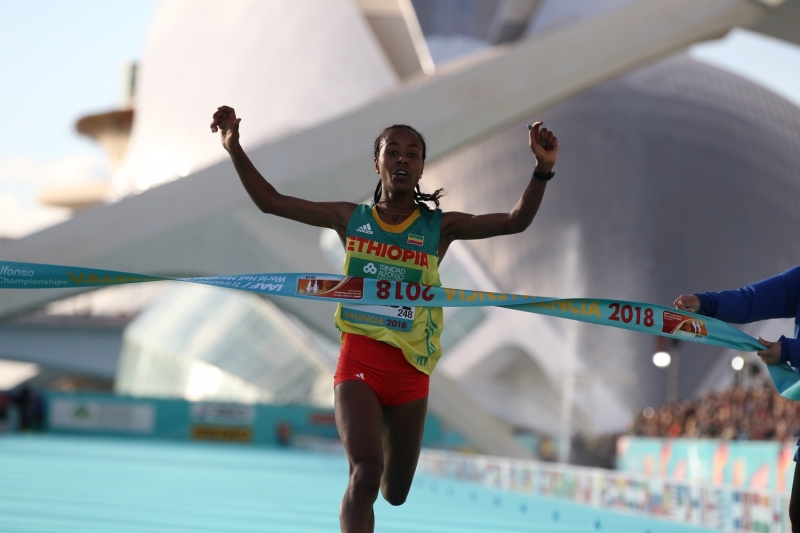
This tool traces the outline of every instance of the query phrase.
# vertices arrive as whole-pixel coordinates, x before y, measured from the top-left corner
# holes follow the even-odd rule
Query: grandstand
[[[800,435],[800,410],[796,402],[781,397],[770,384],[759,387],[735,387],[674,403],[664,405],[657,409],[644,410],[635,420],[629,434],[646,437],[662,437],[715,438],[743,440],[792,440]]]

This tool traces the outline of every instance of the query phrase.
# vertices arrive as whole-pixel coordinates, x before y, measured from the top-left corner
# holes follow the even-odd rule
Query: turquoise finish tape
[[[427,286],[408,282],[382,280],[321,273],[277,273],[181,278],[160,277],[116,271],[56,265],[0,261],[0,289],[93,288],[123,284],[173,280],[227,288],[275,296],[344,303],[351,307],[355,305],[380,305],[418,307],[486,307],[493,306],[635,331],[744,351],[756,351],[764,348],[756,339],[726,323],[710,318],[650,303],[604,299],[580,298],[567,299]],[[800,401],[800,376],[787,365],[767,365],[778,392],[788,398]]]

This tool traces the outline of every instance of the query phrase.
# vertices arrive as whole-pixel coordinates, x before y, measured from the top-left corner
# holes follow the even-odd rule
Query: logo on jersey
[[[424,236],[415,235],[413,234],[409,234],[408,236],[407,243],[410,244],[417,246],[423,246],[424,244]]]
[[[364,373],[357,373],[359,374],[356,374],[354,375],[362,380],[365,380]]]
[[[373,231],[369,222],[365,224],[356,229],[356,232],[359,232],[367,234],[373,234]]]
[[[363,268],[363,272],[367,274],[376,274],[378,270],[374,264],[370,262]]]

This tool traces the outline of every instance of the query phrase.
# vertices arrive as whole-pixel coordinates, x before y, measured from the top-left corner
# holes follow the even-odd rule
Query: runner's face
[[[390,131],[382,147],[378,158],[375,162],[375,169],[380,175],[384,190],[400,193],[412,192],[420,180],[423,171],[422,148],[420,138],[412,132],[404,129],[395,129]]]

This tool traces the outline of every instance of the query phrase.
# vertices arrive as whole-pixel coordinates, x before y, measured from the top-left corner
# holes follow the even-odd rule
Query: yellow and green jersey
[[[443,322],[443,312],[441,307],[416,307],[413,302],[424,297],[422,285],[441,286],[438,270],[438,248],[440,235],[442,212],[419,209],[401,224],[391,225],[381,221],[375,208],[362,204],[355,210],[349,221],[346,233],[346,254],[343,271],[348,275],[385,280],[383,288],[409,303],[404,306],[389,306],[340,304],[336,312],[335,322],[338,329],[343,332],[368,336],[401,349],[409,363],[429,376],[442,354],[440,339]],[[404,289],[401,282],[408,282]]]

